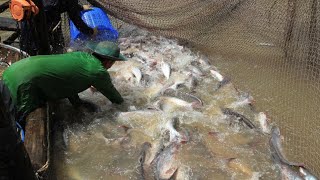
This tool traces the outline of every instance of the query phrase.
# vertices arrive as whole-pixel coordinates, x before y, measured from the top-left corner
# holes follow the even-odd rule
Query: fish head
[[[272,135],[274,135],[278,137],[282,136],[281,135],[279,127],[275,126],[273,126],[272,129]]]

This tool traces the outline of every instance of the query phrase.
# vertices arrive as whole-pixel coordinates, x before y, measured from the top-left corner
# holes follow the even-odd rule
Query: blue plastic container
[[[92,28],[97,27],[99,32],[97,36],[96,35],[95,40],[102,41],[106,40],[111,41],[116,41],[118,38],[118,34],[117,30],[115,30],[110,21],[107,15],[102,9],[95,7],[91,10],[81,11],[81,17],[82,19],[88,26]],[[89,38],[91,38],[84,34],[79,31],[71,20],[70,21],[70,33],[71,41],[78,40],[85,40]]]

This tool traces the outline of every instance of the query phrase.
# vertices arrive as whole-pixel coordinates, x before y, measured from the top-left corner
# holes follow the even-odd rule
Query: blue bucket
[[[90,27],[92,28],[97,27],[97,28],[99,32],[97,36],[96,35],[95,40],[100,41],[108,40],[109,41],[116,41],[118,38],[118,34],[117,30],[115,30],[110,21],[107,15],[102,9],[95,7],[91,10],[81,11],[81,17],[84,22]],[[84,34],[79,31],[71,20],[70,21],[70,33],[71,41],[78,40],[85,40],[89,38],[91,38]]]

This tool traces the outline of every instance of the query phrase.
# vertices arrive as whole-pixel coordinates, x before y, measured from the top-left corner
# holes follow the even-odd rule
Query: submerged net
[[[309,0],[305,1],[293,0],[282,1],[278,0],[267,1],[257,0],[180,0],[173,1],[169,0],[156,1],[128,0],[123,1],[117,0],[88,0],[91,4],[102,8],[115,19],[115,23],[124,22],[135,25],[153,32],[188,42],[209,55],[211,59],[225,75],[230,77],[235,85],[250,92],[256,100],[257,106],[260,111],[267,111],[273,120],[280,126],[285,138],[284,144],[288,158],[292,161],[302,161],[314,172],[320,175],[320,160],[319,151],[320,143],[318,139],[320,132],[319,112],[320,90],[319,69],[320,65],[319,56],[320,52],[319,45],[320,40],[319,17],[319,2],[315,0]]]

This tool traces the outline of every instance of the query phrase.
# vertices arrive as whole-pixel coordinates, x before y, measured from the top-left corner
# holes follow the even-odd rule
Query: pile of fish
[[[129,60],[115,63],[109,72],[115,86],[124,98],[126,103],[119,105],[113,105],[100,93],[87,90],[80,94],[81,98],[89,100],[101,106],[101,111],[93,114],[86,113],[80,122],[76,120],[64,125],[63,138],[60,145],[64,147],[61,161],[56,162],[61,179],[174,179],[178,180],[199,179],[279,179],[283,178],[294,179],[316,179],[300,164],[291,163],[285,159],[282,151],[280,133],[279,129],[271,127],[266,113],[255,111],[253,97],[247,93],[239,91],[212,63],[207,57],[184,46],[180,45],[177,41],[154,35],[136,28],[132,27],[119,32],[121,35],[119,40],[121,51]],[[63,107],[65,122],[76,119],[78,115],[67,113]]]

